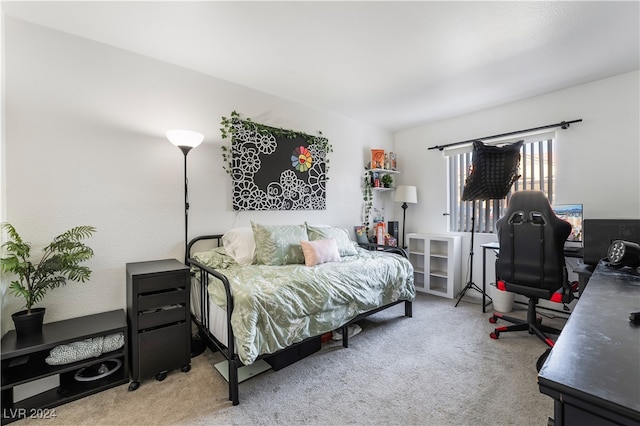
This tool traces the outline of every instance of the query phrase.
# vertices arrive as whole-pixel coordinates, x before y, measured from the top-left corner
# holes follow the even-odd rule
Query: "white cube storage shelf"
[[[417,291],[449,298],[453,298],[461,290],[461,236],[436,235],[416,233],[406,234],[409,258],[414,268],[414,282]]]

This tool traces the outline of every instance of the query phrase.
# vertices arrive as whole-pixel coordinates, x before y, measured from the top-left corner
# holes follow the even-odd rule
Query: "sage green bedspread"
[[[224,274],[230,282],[234,303],[231,321],[239,358],[246,365],[252,364],[259,355],[272,353],[309,337],[318,335],[334,330],[362,313],[399,300],[413,300],[415,296],[413,277],[413,268],[409,261],[400,255],[357,249],[357,255],[342,257],[341,262],[334,262],[308,267],[300,264],[279,266],[254,265],[240,266],[220,247],[209,251],[195,254],[194,258]],[[215,303],[226,310],[226,299],[223,283],[211,276],[208,292]]]

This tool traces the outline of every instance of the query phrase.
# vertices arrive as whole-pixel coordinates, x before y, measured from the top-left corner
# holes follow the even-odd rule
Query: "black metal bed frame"
[[[228,361],[229,400],[235,405],[239,405],[239,393],[238,370],[243,365],[235,351],[235,340],[231,323],[231,317],[234,306],[230,283],[225,275],[191,258],[191,250],[194,244],[203,240],[217,240],[217,245],[221,246],[221,234],[198,236],[189,242],[187,248],[187,264],[198,269],[194,274],[199,274],[200,290],[199,294],[200,300],[200,319],[192,314],[192,320],[197,327],[199,336],[212,351],[219,351]],[[224,284],[227,301],[227,328],[228,340],[226,345],[218,340],[209,330],[209,301],[207,289],[210,275],[214,276]],[[348,349],[348,329],[349,325],[378,312],[401,303],[405,303],[405,317],[412,317],[412,301],[406,300],[399,300],[363,313],[357,316],[340,327],[342,334],[342,346]],[[383,246],[372,244],[361,244],[361,246],[369,250],[392,252],[408,257],[406,251],[401,248],[389,246]],[[318,338],[316,335],[274,353],[276,354],[287,349],[306,343],[310,339]],[[257,360],[269,356],[274,354],[265,354],[258,357]]]

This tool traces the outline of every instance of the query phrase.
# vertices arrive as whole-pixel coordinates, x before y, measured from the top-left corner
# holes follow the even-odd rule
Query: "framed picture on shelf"
[[[395,247],[397,247],[397,239],[394,237],[387,234],[385,237],[385,245]]]
[[[372,186],[377,188],[381,186],[381,182],[379,172],[371,172],[371,184]]]
[[[382,149],[371,149],[371,169],[379,169],[384,168],[385,158],[384,160],[385,155],[385,151]]]

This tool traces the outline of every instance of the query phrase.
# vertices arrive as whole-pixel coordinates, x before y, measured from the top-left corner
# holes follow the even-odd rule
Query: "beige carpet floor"
[[[339,342],[329,342],[318,352],[277,372],[270,370],[240,384],[240,405],[234,407],[228,400],[227,383],[212,365],[224,358],[219,354],[208,351],[193,359],[191,372],[171,371],[161,383],[152,378],[144,381],[138,390],[129,393],[125,384],[56,408],[55,418],[48,420],[20,420],[17,425],[355,425],[545,425],[553,412],[553,400],[538,391],[535,363],[546,347],[541,341],[525,332],[502,334],[497,341],[488,337],[494,326],[487,321],[491,313],[482,313],[476,298],[467,297],[456,308],[454,300],[419,294],[413,308],[413,318],[403,317],[404,307],[400,304],[360,322],[363,331],[351,339],[349,349],[342,348]],[[562,326],[564,320],[545,320],[547,324]],[[518,316],[525,316],[522,308],[514,312]]]

